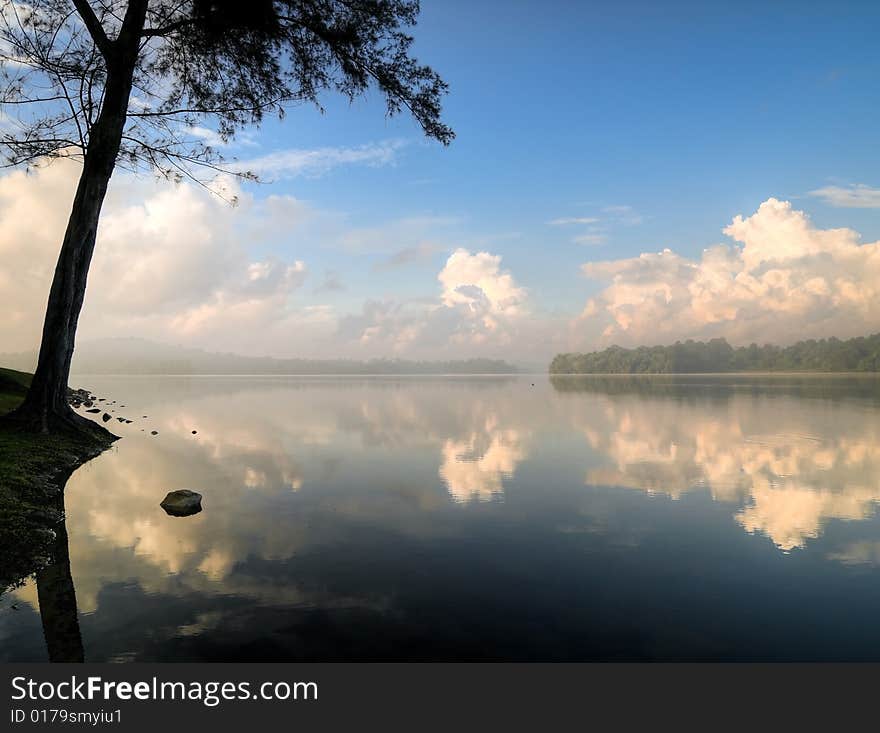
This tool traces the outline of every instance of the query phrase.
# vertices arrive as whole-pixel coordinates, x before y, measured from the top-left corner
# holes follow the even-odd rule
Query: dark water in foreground
[[[419,659],[880,659],[880,520],[880,380],[874,377],[539,378],[80,377],[78,382],[126,406],[115,412],[135,420],[131,425],[112,424],[123,438],[114,449],[75,472],[66,489],[67,543],[82,646],[89,661]],[[0,661],[47,659],[35,581],[0,596]],[[158,507],[167,490],[192,488],[204,494],[204,512],[188,518],[169,517]],[[73,607],[53,603],[43,619],[68,634]]]

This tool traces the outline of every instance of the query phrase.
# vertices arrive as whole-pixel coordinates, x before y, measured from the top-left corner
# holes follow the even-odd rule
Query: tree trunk
[[[94,249],[100,213],[122,140],[138,50],[138,43],[146,12],[146,0],[131,0],[119,38],[114,43],[114,54],[108,61],[108,74],[101,114],[91,129],[80,176],[48,299],[37,368],[24,402],[9,418],[39,432],[66,432],[100,434],[110,438],[110,433],[96,423],[74,412],[67,400],[68,379],[75,343],[76,329],[85,294],[89,267]]]
[[[28,423],[42,432],[52,432],[82,429],[95,424],[75,413],[69,406],[67,397],[68,379],[75,342],[75,333],[85,293],[88,271],[95,244],[98,220],[112,170],[105,165],[98,165],[98,158],[105,158],[108,153],[115,159],[115,152],[96,150],[97,144],[90,144],[85,160],[56,267],[47,305],[37,368],[24,402],[13,414],[13,419]]]

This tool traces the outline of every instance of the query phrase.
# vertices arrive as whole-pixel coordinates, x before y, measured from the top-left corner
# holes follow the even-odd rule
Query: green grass
[[[46,562],[50,546],[51,528],[60,518],[56,501],[51,497],[58,492],[52,481],[54,472],[70,460],[71,447],[53,437],[24,434],[0,420],[0,555],[3,559],[0,574],[0,595],[7,588],[16,585]],[[0,416],[13,409],[23,400],[32,375],[21,372],[0,368]]]
[[[36,434],[22,431],[15,426],[0,419],[0,514],[4,505],[12,501],[21,504],[44,504],[47,492],[57,493],[59,479],[65,479],[67,474],[79,465],[103,451],[107,446],[88,438]],[[24,398],[32,375],[0,367],[0,417],[15,408]]]
[[[17,406],[23,400],[32,375],[0,367],[0,595],[46,563],[51,551],[54,534],[53,528],[63,515],[61,492],[69,474],[89,459],[103,452],[110,443],[102,443],[93,438],[37,434],[24,431],[14,424],[3,420],[2,416]]]
[[[31,380],[32,375],[26,373],[4,368],[0,368],[0,415],[5,414],[15,408],[23,400]]]

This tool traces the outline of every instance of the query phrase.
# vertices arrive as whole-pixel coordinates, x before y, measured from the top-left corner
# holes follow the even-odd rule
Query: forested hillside
[[[552,360],[549,371],[553,374],[608,373],[646,374],[757,371],[864,372],[880,371],[880,333],[869,336],[842,340],[835,338],[801,341],[786,347],[752,344],[748,346],[735,348],[721,338],[703,342],[690,340],[667,346],[640,347],[631,349],[614,346],[599,352],[559,354]]]

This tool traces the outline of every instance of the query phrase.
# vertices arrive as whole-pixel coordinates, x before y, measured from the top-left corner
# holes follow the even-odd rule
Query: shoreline
[[[34,503],[36,507],[43,501],[51,499],[62,491],[67,480],[75,470],[108,450],[120,437],[108,432],[106,437],[90,436],[74,436],[25,432],[14,423],[4,419],[6,414],[15,408],[24,397],[31,375],[27,373],[4,369],[0,374],[4,379],[0,386],[0,395],[3,399],[0,415],[0,513],[8,510],[11,502],[24,506]],[[68,401],[72,407],[82,405],[84,395],[92,395],[89,390],[68,388]]]

